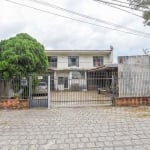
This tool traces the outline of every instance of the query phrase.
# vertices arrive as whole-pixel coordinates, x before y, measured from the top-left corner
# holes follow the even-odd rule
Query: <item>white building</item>
[[[105,65],[112,64],[113,62],[113,50],[46,50],[46,53],[48,57],[49,67],[48,69],[51,75],[51,87],[56,90],[62,90],[74,88],[79,88],[86,89],[87,87],[87,71],[93,68],[94,68]]]

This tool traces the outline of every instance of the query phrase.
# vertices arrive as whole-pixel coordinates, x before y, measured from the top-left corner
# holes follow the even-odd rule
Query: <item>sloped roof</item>
[[[99,67],[88,70],[88,72],[93,72],[105,70],[117,70],[118,68],[118,64],[106,64],[108,65],[99,66]]]

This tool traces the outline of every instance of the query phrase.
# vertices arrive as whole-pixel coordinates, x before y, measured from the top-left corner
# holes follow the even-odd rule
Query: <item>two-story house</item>
[[[46,53],[48,58],[49,66],[48,71],[50,72],[51,76],[51,88],[57,90],[62,90],[66,89],[77,88],[81,87],[81,86],[74,86],[76,85],[80,85],[81,83],[82,87],[82,89],[87,89],[87,71],[94,68],[105,65],[112,64],[113,62],[113,50],[46,50]]]

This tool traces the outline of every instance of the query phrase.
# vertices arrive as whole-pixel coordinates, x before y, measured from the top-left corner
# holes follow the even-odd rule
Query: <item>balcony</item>
[[[67,66],[72,67],[79,67],[79,64],[76,62],[71,62],[67,64],[69,65]]]
[[[49,62],[49,68],[57,68],[57,62]]]

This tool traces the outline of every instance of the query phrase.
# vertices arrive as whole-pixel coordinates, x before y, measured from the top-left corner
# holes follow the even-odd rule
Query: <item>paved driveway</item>
[[[125,108],[113,107],[87,107],[85,108],[60,108],[48,110],[46,109],[15,110],[0,110],[0,150],[10,149],[11,150],[22,150],[26,149],[33,150],[47,150],[54,149],[58,150],[62,149],[66,150],[73,149],[80,149],[87,150],[85,149],[98,150],[150,150],[150,108],[148,107]]]

